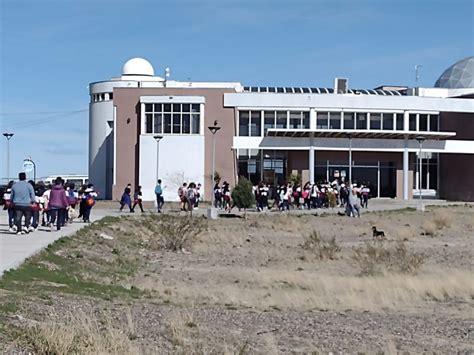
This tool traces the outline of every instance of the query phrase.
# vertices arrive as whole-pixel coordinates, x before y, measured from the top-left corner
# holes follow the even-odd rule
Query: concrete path
[[[69,224],[60,230],[51,232],[47,227],[39,227],[38,231],[23,235],[19,235],[13,234],[8,231],[8,220],[6,211],[0,210],[0,276],[7,270],[18,267],[25,259],[33,255],[41,250],[51,243],[60,238],[72,234],[87,225],[77,220],[73,224]],[[91,215],[91,220],[95,221],[109,215],[118,215],[117,210],[107,209],[93,209]]]

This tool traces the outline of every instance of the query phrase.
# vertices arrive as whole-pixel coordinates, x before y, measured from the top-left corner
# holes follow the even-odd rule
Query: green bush
[[[238,183],[234,188],[231,195],[234,205],[240,209],[244,209],[251,208],[255,202],[255,198],[252,189],[252,183],[247,179],[243,177],[240,177]]]

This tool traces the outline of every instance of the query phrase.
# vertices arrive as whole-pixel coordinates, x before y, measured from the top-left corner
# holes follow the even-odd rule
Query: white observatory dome
[[[140,58],[132,58],[125,63],[123,67],[122,74],[123,75],[149,76],[154,76],[154,70],[152,66],[146,59]]]

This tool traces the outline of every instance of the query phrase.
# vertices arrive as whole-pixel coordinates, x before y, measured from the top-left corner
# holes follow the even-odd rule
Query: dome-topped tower
[[[123,75],[148,76],[154,76],[154,70],[152,65],[146,59],[140,58],[132,58],[125,63],[123,67],[122,74]]]
[[[469,88],[474,88],[474,55],[461,60],[457,62],[445,70],[441,76],[439,77],[434,86],[440,88],[458,89]]]

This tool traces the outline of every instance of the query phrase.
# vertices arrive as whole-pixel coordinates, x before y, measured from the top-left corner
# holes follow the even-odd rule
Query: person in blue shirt
[[[26,181],[26,174],[22,171],[19,175],[19,181],[15,183],[12,187],[11,192],[11,200],[14,206],[15,210],[15,224],[17,228],[17,235],[28,233],[35,230],[30,224],[31,219],[32,215],[32,205],[35,201],[35,193],[33,188],[31,184]],[[25,225],[22,230],[22,221],[23,215],[25,218]]]
[[[163,193],[161,185],[161,179],[158,179],[157,184],[154,191],[156,196],[157,208],[158,213],[161,213],[164,202]]]

